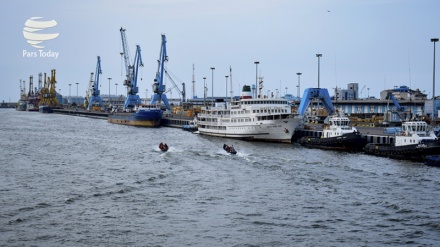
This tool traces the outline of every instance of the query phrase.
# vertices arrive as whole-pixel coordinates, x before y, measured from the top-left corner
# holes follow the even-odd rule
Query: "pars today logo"
[[[31,46],[37,49],[37,51],[33,51],[23,50],[23,57],[30,58],[35,58],[39,57],[44,58],[53,58],[57,59],[60,52],[56,52],[49,50],[43,50],[44,47],[43,42],[57,38],[59,35],[59,33],[49,33],[45,30],[56,27],[58,23],[54,20],[47,21],[39,20],[44,17],[31,17],[24,23],[23,34],[24,37]]]

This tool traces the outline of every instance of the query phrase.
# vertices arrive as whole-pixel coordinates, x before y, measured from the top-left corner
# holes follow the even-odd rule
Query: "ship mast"
[[[230,65],[230,77],[229,75],[230,81],[230,86],[231,90],[230,92],[231,96],[231,100],[230,101],[232,105],[233,98],[233,94],[232,79],[232,68]]]
[[[195,92],[195,75],[194,70],[195,72],[195,67],[193,63],[193,67],[192,80],[192,97],[194,100]]]

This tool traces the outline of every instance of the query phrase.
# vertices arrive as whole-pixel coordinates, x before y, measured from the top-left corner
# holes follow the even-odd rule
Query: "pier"
[[[53,109],[54,113],[66,115],[78,116],[104,119],[108,119],[108,112],[104,112],[96,111],[92,110],[88,111],[81,108],[68,108],[66,109]],[[189,117],[185,115],[181,114],[172,114],[164,113],[161,123],[162,126],[167,127],[182,128],[183,125],[189,125],[194,119],[193,117]]]

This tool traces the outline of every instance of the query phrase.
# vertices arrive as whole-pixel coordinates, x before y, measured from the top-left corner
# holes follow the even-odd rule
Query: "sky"
[[[256,73],[264,79],[263,94],[279,91],[279,97],[287,93],[297,96],[299,82],[302,95],[305,88],[318,87],[318,53],[323,55],[319,59],[319,86],[332,92],[335,87],[345,89],[348,83],[359,83],[361,97],[374,96],[379,98],[382,90],[404,85],[423,91],[431,97],[433,89],[433,69],[434,45],[430,38],[440,38],[440,1],[434,0],[211,0],[135,0],[41,1],[2,0],[0,11],[2,38],[1,80],[0,101],[17,102],[20,96],[20,79],[25,81],[27,92],[30,74],[34,76],[34,87],[38,81],[38,73],[46,73],[49,77],[52,69],[56,70],[57,91],[67,96],[84,96],[90,81],[90,73],[96,71],[97,57],[100,55],[102,72],[100,82],[101,94],[126,94],[122,84],[125,77],[125,67],[121,58],[122,46],[120,27],[126,28],[127,43],[133,60],[136,45],[140,45],[144,67],[140,68],[138,85],[141,97],[151,97],[152,85],[158,66],[162,34],[166,34],[168,61],[166,67],[181,90],[181,83],[185,81],[187,98],[203,98],[203,85],[205,80],[208,88],[208,96],[223,96],[230,91],[230,68],[232,72],[233,95],[239,95],[241,86],[256,84]],[[60,34],[56,38],[42,42],[43,48],[35,48],[28,43],[23,34],[25,23],[30,17],[41,17],[43,21],[55,20],[57,25],[40,32]],[[440,59],[436,61],[436,95],[440,94]],[[180,98],[179,91],[175,89],[167,94],[168,98]],[[42,57],[47,52],[58,53],[58,57]],[[170,79],[165,79],[166,88],[174,87]],[[440,55],[439,41],[436,45],[438,59]],[[193,74],[196,88],[193,93]]]

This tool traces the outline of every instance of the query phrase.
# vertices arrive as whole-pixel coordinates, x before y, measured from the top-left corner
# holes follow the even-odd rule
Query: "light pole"
[[[439,39],[437,38],[432,38],[431,41],[432,42],[434,43],[434,51],[433,66],[433,92],[432,97],[434,100],[435,94],[435,43],[439,41]]]
[[[435,43],[439,41],[439,39],[437,38],[432,38],[431,41],[432,42],[434,43],[434,49],[433,66],[433,95],[432,93],[433,106],[432,125],[434,125],[434,119],[435,109],[434,105],[435,101]]]
[[[258,88],[258,67],[259,61],[255,61],[254,63],[256,66],[256,84],[255,84],[257,88],[257,91],[256,93],[259,97]]]
[[[203,77],[204,83],[204,104],[206,107],[206,95],[207,91],[206,84],[206,77]]]
[[[316,54],[316,57],[318,57],[318,88],[320,88],[320,57],[322,57],[322,54]]]
[[[109,82],[109,104],[110,102],[110,82],[112,78],[108,78]]]
[[[117,89],[118,83],[115,83],[116,93],[116,97],[117,95]]]
[[[226,81],[225,86],[226,84],[226,91],[224,92],[226,92],[225,96],[225,100],[226,102],[227,94],[227,80],[229,76],[227,74],[225,77]]]
[[[76,83],[77,87],[77,99],[78,97],[78,84],[80,83]]]
[[[212,86],[211,90],[212,94],[212,101],[214,101],[213,94],[213,80],[215,67],[211,67],[210,69],[212,70]]]
[[[299,75],[298,76],[298,82],[297,89],[298,87],[297,92],[297,97],[300,98],[300,75],[303,75],[301,74],[303,73],[299,72],[295,74]]]
[[[369,92],[370,88],[367,88],[367,92],[368,92],[367,98],[371,97],[369,96]]]
[[[286,90],[285,95],[287,95],[287,91],[288,87],[285,87]]]
[[[71,84],[69,82],[69,99],[71,95]]]

